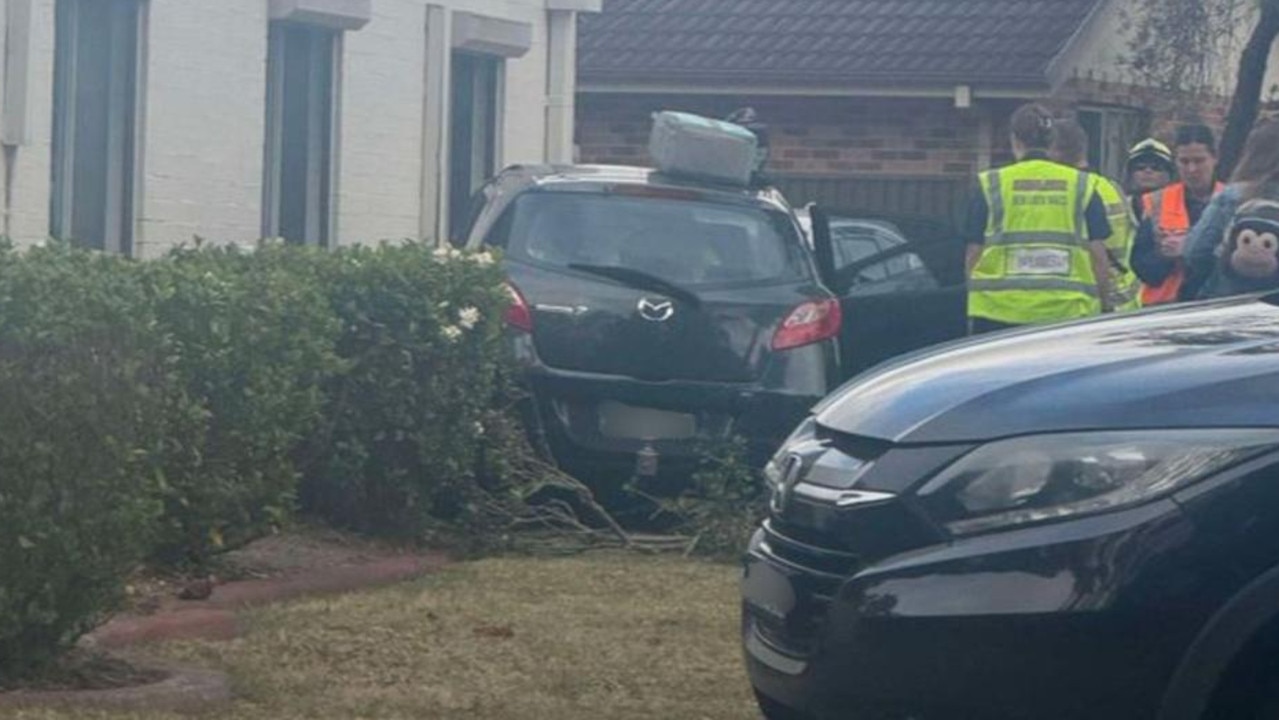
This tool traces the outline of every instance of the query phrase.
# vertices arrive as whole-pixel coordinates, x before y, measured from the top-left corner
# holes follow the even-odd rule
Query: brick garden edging
[[[229,680],[225,674],[216,671],[179,668],[168,668],[169,676],[158,682],[137,686],[104,690],[55,691],[17,691],[0,694],[0,710],[32,707],[107,710],[140,710],[185,713],[201,712],[215,706],[230,702],[233,696]]]
[[[443,552],[391,557],[362,563],[306,570],[274,578],[230,582],[216,586],[208,599],[192,601],[169,600],[151,615],[119,615],[85,637],[82,642],[89,648],[116,650],[149,643],[177,640],[223,641],[238,637],[241,629],[236,613],[246,608],[314,596],[378,587],[402,582],[440,570],[450,561]],[[232,701],[233,693],[227,675],[216,671],[185,668],[164,668],[168,676],[157,683],[106,690],[56,691],[18,691],[0,694],[0,709],[26,707],[47,707],[163,711],[183,713],[201,712]]]
[[[182,639],[215,641],[232,639],[240,634],[236,611],[256,606],[317,595],[337,593],[392,584],[436,571],[449,562],[442,552],[386,558],[361,564],[343,565],[270,579],[238,581],[218,585],[207,600],[191,601],[171,601],[151,615],[119,615],[87,636],[92,647],[111,649],[147,643]]]

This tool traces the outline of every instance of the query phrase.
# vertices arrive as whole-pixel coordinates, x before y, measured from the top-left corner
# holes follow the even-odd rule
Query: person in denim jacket
[[[1179,300],[1190,300],[1234,294],[1222,281],[1218,269],[1218,250],[1240,205],[1249,200],[1260,198],[1279,199],[1279,120],[1267,119],[1257,124],[1248,139],[1243,156],[1230,184],[1212,200],[1186,238],[1185,262],[1187,271],[1187,279],[1180,291]]]

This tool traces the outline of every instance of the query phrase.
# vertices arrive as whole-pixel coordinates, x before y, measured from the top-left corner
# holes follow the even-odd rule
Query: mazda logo
[[[673,302],[668,300],[654,300],[647,298],[640,298],[638,305],[638,312],[640,316],[646,320],[653,322],[664,322],[670,320],[675,313],[675,307]]]
[[[782,463],[780,477],[774,488],[770,501],[770,508],[774,514],[780,514],[785,511],[794,493],[795,487],[799,482],[804,468],[803,457],[796,453],[790,453]]]

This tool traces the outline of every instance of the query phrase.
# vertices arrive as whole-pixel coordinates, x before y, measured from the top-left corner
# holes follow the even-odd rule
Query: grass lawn
[[[228,643],[180,643],[156,649],[160,657],[229,671],[242,699],[216,717],[240,719],[366,718],[522,720],[744,720],[757,718],[739,655],[736,567],[675,558],[603,553],[563,559],[496,559],[458,565],[424,580],[387,589],[268,608],[247,614],[248,634]],[[20,720],[110,719],[151,720],[165,715],[28,711],[17,714]]]

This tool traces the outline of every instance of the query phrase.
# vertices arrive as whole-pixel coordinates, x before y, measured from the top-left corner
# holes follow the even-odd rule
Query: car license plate
[[[797,600],[792,580],[789,576],[766,561],[754,559],[747,566],[742,582],[742,592],[745,602],[757,612],[777,623],[785,623],[796,608]]]
[[[604,402],[598,406],[599,430],[605,437],[620,439],[655,440],[669,440],[688,439],[696,436],[696,417],[690,414],[631,406],[615,402]]]

